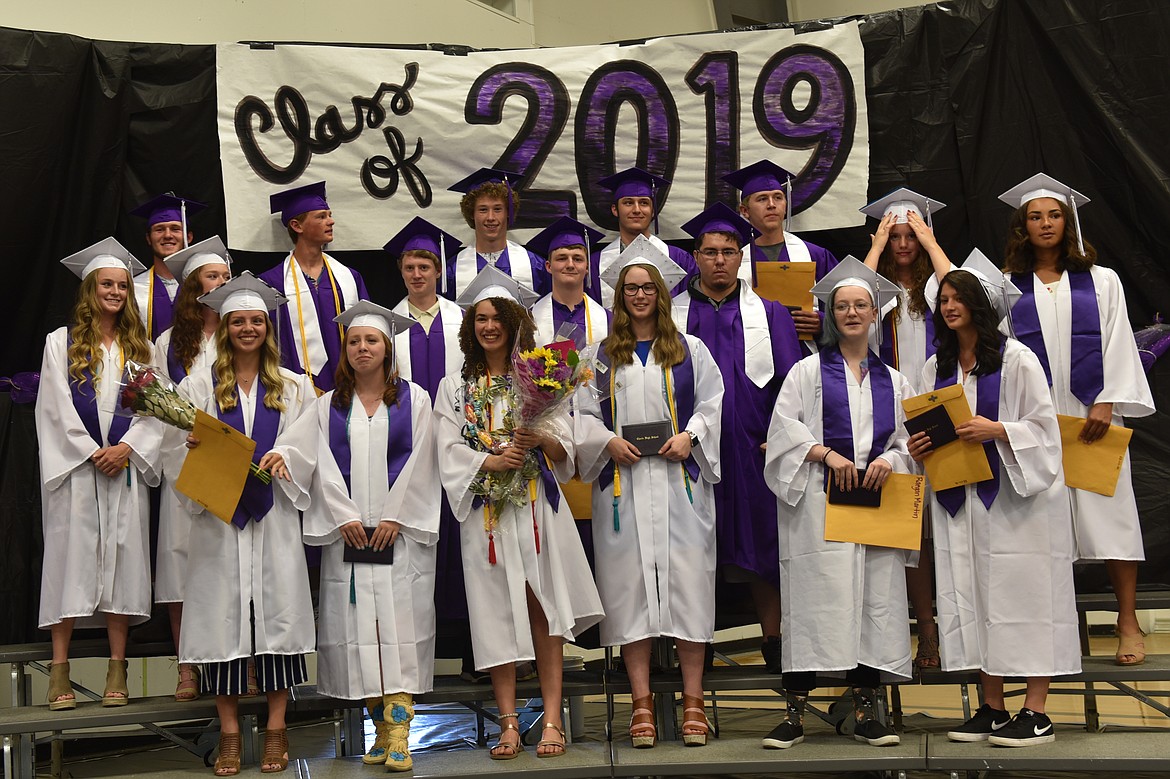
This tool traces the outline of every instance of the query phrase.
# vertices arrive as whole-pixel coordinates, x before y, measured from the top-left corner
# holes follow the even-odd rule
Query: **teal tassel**
[[[356,605],[356,586],[354,568],[353,564],[351,562],[350,598],[349,596],[349,601],[351,605]]]
[[[693,504],[694,500],[689,475],[686,470],[685,463],[683,469],[684,482],[690,503]]]
[[[616,496],[613,500],[613,526],[614,532],[620,532],[620,527],[618,503],[618,499]]]

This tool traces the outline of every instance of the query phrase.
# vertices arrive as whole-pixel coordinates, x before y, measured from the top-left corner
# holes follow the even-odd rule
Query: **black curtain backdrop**
[[[1080,212],[1084,233],[1125,283],[1131,320],[1139,328],[1170,299],[1170,236],[1163,228],[1170,223],[1170,100],[1170,4],[1153,0],[952,0],[943,7],[929,6],[883,13],[862,18],[870,139],[870,197],[875,198],[898,186],[908,186],[949,204],[936,221],[936,233],[952,259],[961,260],[976,246],[995,259],[1002,253],[1010,211],[995,196],[1038,170],[1070,183],[1094,201]],[[217,139],[214,47],[95,41],[68,35],[0,28],[0,225],[0,265],[15,296],[14,336],[0,341],[0,376],[39,368],[44,334],[65,323],[78,282],[57,260],[111,234],[142,258],[148,258],[143,222],[127,211],[159,192],[171,190],[211,206],[190,221],[197,238],[227,233]],[[1150,560],[1142,568],[1142,582],[1166,581],[1170,568],[1170,540],[1152,517],[1165,517],[1164,485],[1170,460],[1170,419],[1161,414],[1135,423],[1134,468]],[[11,464],[7,449],[29,438],[17,413],[5,418],[1,525],[39,523],[35,483]],[[382,252],[338,252],[338,258],[362,271],[374,301],[391,305],[404,294],[398,273]],[[839,255],[863,255],[868,248],[868,227],[805,234]],[[0,602],[35,603],[35,591],[15,587],[25,570],[0,578]],[[264,271],[279,258],[277,254],[236,252],[236,270]],[[22,640],[18,617],[0,627],[0,642]],[[40,568],[33,548],[19,559]],[[1104,582],[1100,565],[1086,575]],[[1163,396],[1170,376],[1156,383]]]

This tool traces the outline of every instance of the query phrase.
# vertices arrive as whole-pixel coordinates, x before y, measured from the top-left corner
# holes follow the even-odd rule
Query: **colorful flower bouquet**
[[[142,364],[128,359],[120,383],[119,404],[114,413],[124,416],[135,416],[152,417],[179,429],[187,431],[193,430],[196,416],[196,407],[178,393],[177,388],[157,367]],[[271,474],[252,463],[250,469],[251,474],[267,485],[271,482]]]

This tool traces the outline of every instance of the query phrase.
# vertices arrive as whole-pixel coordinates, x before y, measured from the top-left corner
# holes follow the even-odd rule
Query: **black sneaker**
[[[1013,747],[1025,747],[1051,743],[1055,741],[1055,735],[1053,723],[1045,714],[1035,712],[1024,707],[1010,722],[988,737],[990,743],[998,746]]]
[[[948,731],[947,736],[950,740],[960,742],[977,742],[984,741],[1008,724],[1012,716],[1005,710],[994,709],[984,703],[971,718],[954,730]]]
[[[767,749],[786,749],[803,742],[804,738],[803,726],[794,724],[786,719],[762,740],[762,746]]]
[[[768,673],[779,674],[782,672],[781,654],[781,639],[775,635],[767,638],[761,647],[761,653]]]
[[[872,746],[887,746],[900,744],[900,738],[892,729],[873,718],[867,718],[855,725],[853,732],[854,740],[866,743]]]

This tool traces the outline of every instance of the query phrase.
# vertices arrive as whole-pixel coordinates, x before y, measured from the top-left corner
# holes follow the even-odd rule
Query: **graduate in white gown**
[[[912,676],[904,570],[909,554],[906,550],[825,540],[825,514],[829,479],[844,491],[881,488],[892,472],[911,473],[914,467],[907,453],[902,400],[914,394],[908,379],[883,363],[869,347],[869,334],[883,305],[895,294],[895,285],[848,256],[812,288],[827,308],[820,352],[803,359],[789,372],[777,399],[768,433],[764,478],[777,497],[783,624],[782,663],[787,712],[784,720],[762,741],[765,748],[787,748],[804,741],[802,715],[808,693],[817,686],[817,676],[843,676],[853,690],[853,738],[877,747],[898,744],[899,736],[874,715],[875,688],[884,681],[904,681]]]
[[[199,302],[199,297],[221,286],[231,278],[230,257],[220,237],[214,236],[168,256],[165,263],[180,284],[175,300],[171,326],[160,335],[154,345],[154,361],[176,385],[192,372],[212,366],[216,357],[215,334],[220,318],[217,310]],[[154,602],[167,604],[174,647],[179,647],[191,517],[183,500],[172,486],[179,472],[165,473],[165,464],[169,457],[164,456],[164,467],[155,568]],[[175,699],[181,702],[199,698],[198,665],[179,664]],[[169,426],[163,433],[169,445],[182,438],[182,431]]]
[[[218,310],[221,318],[216,334],[218,355],[214,365],[186,377],[179,389],[198,407],[252,438],[257,443],[253,461],[273,476],[269,486],[250,474],[230,523],[222,521],[189,500],[192,517],[179,662],[203,663],[202,692],[215,694],[221,730],[216,775],[238,774],[240,755],[238,697],[253,687],[266,695],[268,715],[261,769],[271,772],[287,768],[288,746],[285,719],[288,688],[307,679],[305,654],[314,650],[313,615],[298,512],[309,507],[309,489],[317,457],[316,393],[307,377],[281,368],[275,330],[268,312],[285,301],[282,295],[247,271],[201,299]],[[200,441],[189,434],[186,448],[196,448]]]
[[[345,354],[335,379],[335,388],[317,401],[319,463],[313,480],[311,506],[304,516],[305,543],[323,546],[318,647],[318,690],[332,697],[365,700],[376,731],[376,740],[362,760],[367,764],[385,764],[390,771],[410,770],[409,727],[414,713],[413,696],[432,690],[435,652],[435,611],[433,598],[441,487],[437,479],[430,396],[422,387],[397,376],[392,341],[396,329],[408,329],[414,322],[368,301],[361,301],[337,319],[346,326]],[[379,561],[345,561],[347,549],[368,549],[393,555]]]
[[[514,401],[509,365],[514,347],[533,348],[533,322],[522,304],[533,301],[537,295],[490,265],[467,288],[458,302],[468,307],[459,338],[465,357],[462,373],[443,378],[435,405],[439,474],[460,527],[466,590],[476,668],[489,670],[499,713],[501,736],[491,751],[492,760],[513,759],[522,749],[515,708],[516,662],[535,659],[546,706],[538,756],[553,757],[565,754],[561,709],[562,644],[602,619],[601,603],[570,511],[556,483],[572,477],[574,448],[568,412],[555,418],[548,433],[512,427]],[[483,497],[483,486],[511,471],[528,482],[529,498],[518,505],[506,500],[500,506]]]
[[[649,676],[652,639],[659,637],[675,638],[683,680],[684,743],[704,746],[708,733],[702,685],[705,645],[713,639],[716,553],[714,485],[720,478],[721,405],[725,390],[716,362],[700,339],[679,332],[673,321],[669,290],[683,280],[683,270],[644,236],[638,236],[606,271],[606,282],[617,291],[611,333],[593,352],[604,367],[598,380],[608,396],[605,400],[582,400],[575,416],[578,466],[582,480],[593,482],[593,535],[598,587],[607,613],[599,628],[603,645],[620,645],[631,688],[633,711],[630,733],[634,747],[653,747],[657,734]],[[640,457],[627,426],[655,422],[666,428],[654,439],[653,452]]]
[[[1011,218],[1003,268],[1024,294],[1013,310],[1014,334],[1037,355],[1045,369],[1056,413],[1086,418],[1080,440],[1090,443],[1099,439],[1111,425],[1123,426],[1125,417],[1142,417],[1155,413],[1154,401],[1140,360],[1129,320],[1121,281],[1114,271],[1096,264],[1096,249],[1081,239],[1076,207],[1089,199],[1045,174],[1036,174],[999,198],[1016,209]],[[1144,546],[1131,476],[1131,460],[1127,451],[1113,497],[1069,488],[1078,560],[1104,560],[1118,605],[1116,662],[1120,665],[1138,665],[1146,659],[1143,635],[1135,614],[1138,562],[1144,560]]]
[[[151,352],[133,295],[132,273],[143,268],[114,238],[107,238],[61,261],[83,279],[68,324],[47,335],[35,412],[39,446],[44,553],[38,625],[51,631],[53,652],[48,691],[49,708],[55,710],[76,708],[69,677],[68,649],[73,628],[106,625],[111,654],[103,699],[105,707],[127,703],[125,647],[129,625],[145,621],[150,615],[150,585],[147,486],[157,486],[160,477],[159,452],[162,430],[157,420],[114,416],[124,361],[149,362]]]
[[[942,666],[945,671],[979,669],[984,703],[970,720],[947,734],[953,741],[986,741],[1005,746],[1028,746],[1053,741],[1053,725],[1044,713],[1050,677],[1079,672],[1080,656],[1072,568],[1074,546],[1067,494],[1062,478],[1060,433],[1041,367],[1034,354],[1017,340],[1003,337],[996,328],[1018,292],[990,262],[976,255],[943,278],[934,317],[940,346],[924,367],[921,386],[932,390],[960,382],[974,418],[955,427],[962,440],[984,444],[993,479],[933,493],[931,511],[934,537]],[[1005,709],[1004,676],[1027,676],[1024,706],[1013,719]],[[911,455],[918,461],[931,457],[929,436],[918,432],[907,442]]]

